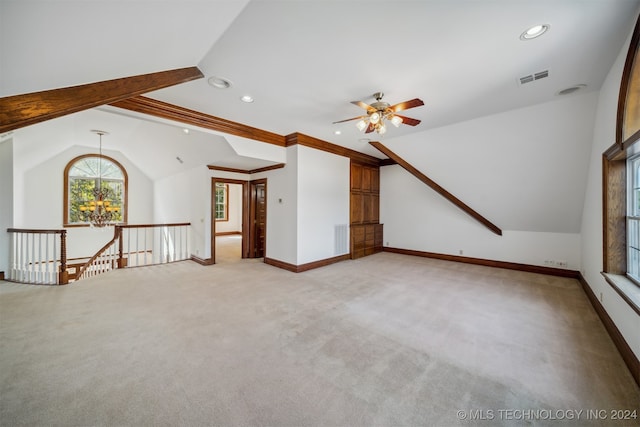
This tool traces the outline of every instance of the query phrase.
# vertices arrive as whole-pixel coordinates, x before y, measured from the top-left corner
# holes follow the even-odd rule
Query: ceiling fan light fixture
[[[387,129],[384,123],[381,123],[380,125],[376,127],[376,129],[377,133],[381,135],[385,134]]]
[[[391,122],[395,127],[399,127],[402,122],[403,122],[401,117],[395,115],[391,117]]]
[[[363,131],[365,130],[367,126],[367,122],[366,121],[362,119],[356,123],[356,127],[357,127],[359,131]]]
[[[376,124],[379,122],[381,117],[379,113],[377,112],[373,112],[369,117],[371,123],[375,125]]]

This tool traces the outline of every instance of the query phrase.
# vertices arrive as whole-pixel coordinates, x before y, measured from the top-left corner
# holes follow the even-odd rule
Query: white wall
[[[205,202],[210,191],[210,184],[207,188],[208,172],[207,167],[198,167],[193,169],[154,181],[154,223],[172,223],[191,222],[191,227],[189,236],[190,254],[203,258],[208,258],[207,251],[207,243],[210,227],[207,217],[208,207]]]
[[[297,236],[297,191],[298,151],[300,147],[296,145],[286,148],[286,167],[266,172],[251,175],[252,180],[267,178],[267,204],[266,257],[291,264],[297,265],[297,247],[298,243]]]
[[[596,296],[602,295],[601,303],[622,334],[636,356],[640,359],[640,318],[603,278],[600,273],[603,267],[602,234],[602,153],[615,143],[616,118],[618,97],[623,68],[631,36],[621,50],[600,91],[594,129],[586,194],[583,212],[582,229],[582,274],[591,287]]]
[[[392,247],[551,267],[547,261],[566,262],[569,269],[580,270],[580,227],[588,167],[589,147],[591,136],[590,124],[593,120],[597,101],[597,92],[560,98],[555,101],[515,110],[383,142],[389,148],[504,231],[502,236],[497,236],[398,166],[381,167],[381,221],[384,225],[385,244]]]
[[[14,227],[22,228],[62,229],[63,220],[63,202],[64,170],[69,161],[82,154],[96,153],[92,149],[80,146],[73,146],[29,169],[25,169],[21,157],[14,157]],[[152,183],[141,171],[119,152],[103,150],[104,154],[120,162],[128,173],[128,224],[150,223],[153,219],[153,190]],[[78,258],[92,255],[113,237],[113,227],[98,229],[86,227],[68,228],[67,237],[67,258]],[[18,134],[14,139],[16,144],[20,143]]]
[[[8,274],[9,262],[9,243],[10,245],[9,233],[6,232],[7,228],[13,227],[13,142],[12,137],[4,140],[0,140],[0,236],[0,270]]]
[[[242,185],[238,184],[229,184],[228,189],[228,220],[224,221],[216,221],[216,233],[237,232],[242,232]]]
[[[566,261],[569,269],[578,270],[580,265],[580,235],[576,233],[558,233],[503,230],[503,236],[498,236],[421,182],[398,165],[381,167],[381,221],[384,225],[384,246],[421,251],[543,266],[549,266],[545,261]]]
[[[298,185],[297,192],[298,196],[297,225],[297,265],[334,257],[343,253],[335,253],[335,241],[334,226],[339,225],[349,224],[350,182],[350,159],[315,149],[299,145],[298,152],[298,170],[297,179]]]

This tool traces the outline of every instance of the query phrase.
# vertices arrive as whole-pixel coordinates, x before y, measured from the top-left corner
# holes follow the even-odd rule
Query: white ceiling
[[[586,92],[598,90],[634,23],[638,0],[499,0],[383,1],[167,0],[0,0],[0,97],[197,65],[206,78],[146,94],[151,97],[283,135],[299,132],[380,157],[351,122],[333,126],[334,121],[357,116],[363,111],[349,102],[357,99],[370,103],[374,92],[383,91],[391,104],[419,97],[426,105],[406,111],[405,115],[422,120],[420,126],[389,129],[386,139],[556,99],[558,91],[576,84],[587,84]],[[144,161],[146,151],[175,143],[175,134],[164,127],[142,133],[154,136],[150,142],[140,137],[142,132],[127,132],[129,124],[113,118],[107,130],[117,137],[120,132],[122,150],[136,162]],[[211,140],[212,150],[204,150],[201,142],[183,145],[180,155],[206,164],[218,161],[216,145],[228,156],[218,135],[202,134]],[[550,31],[538,39],[521,42],[519,35],[534,24],[551,24]],[[518,77],[548,69],[548,78],[520,87]],[[225,91],[207,85],[207,78],[215,75],[229,79],[234,85]],[[256,167],[256,160],[237,158],[237,166]],[[255,102],[247,105],[238,99],[245,94],[253,95]]]

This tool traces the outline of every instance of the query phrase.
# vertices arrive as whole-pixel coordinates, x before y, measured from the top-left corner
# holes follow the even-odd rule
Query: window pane
[[[124,171],[113,161],[107,158],[94,156],[80,158],[69,168],[68,177],[68,193],[67,220],[69,224],[87,223],[88,210],[90,202],[95,201],[94,190],[100,186],[104,195],[104,201],[108,203],[108,208],[112,213],[112,222],[123,222],[125,209],[124,203],[125,193]],[[81,207],[85,207],[85,211],[81,211]]]

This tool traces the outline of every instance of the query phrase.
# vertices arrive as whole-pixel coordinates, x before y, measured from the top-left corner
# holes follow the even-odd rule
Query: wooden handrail
[[[186,222],[184,223],[177,223],[155,224],[139,224],[137,225],[133,224],[133,225],[129,224],[115,225],[116,228],[141,228],[162,227],[183,226],[191,226],[190,222]]]
[[[81,278],[82,274],[90,267],[92,263],[106,251],[115,241],[117,239],[121,237],[122,231],[120,227],[116,226],[114,230],[114,235],[112,239],[106,244],[83,265],[79,270],[75,278]]]
[[[62,229],[25,229],[13,228],[9,228],[8,227],[7,232],[25,233],[42,234],[61,234],[66,233],[66,230]]]

